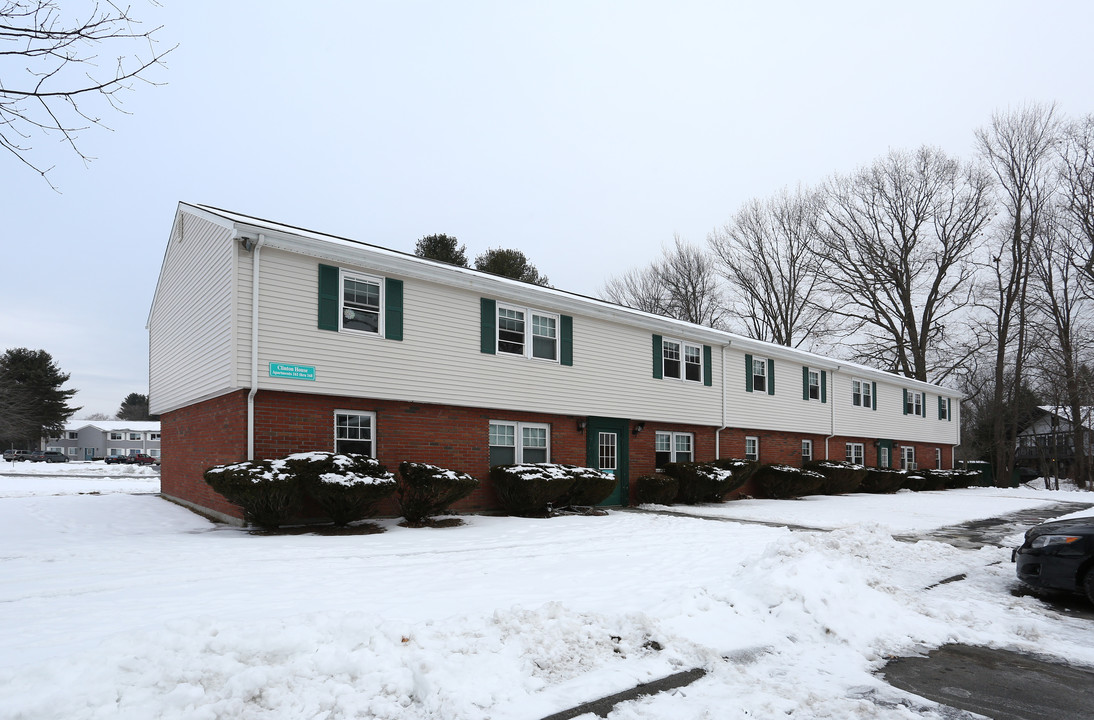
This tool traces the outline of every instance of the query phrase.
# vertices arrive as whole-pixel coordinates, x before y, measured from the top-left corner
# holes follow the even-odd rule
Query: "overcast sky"
[[[35,150],[51,164],[58,193],[10,157],[1,155],[3,239],[0,261],[0,348],[45,348],[69,374],[80,416],[115,412],[128,392],[147,393],[147,316],[177,201],[202,203],[406,251],[424,234],[456,235],[472,257],[490,247],[519,247],[557,288],[596,295],[608,277],[653,260],[675,233],[700,243],[748,199],[855,169],[892,149],[934,144],[954,155],[971,157],[973,130],[988,123],[993,112],[1032,102],[1054,102],[1070,117],[1093,112],[1094,2],[978,2],[473,2],[317,2],[162,0],[162,7],[134,0],[133,15],[161,29],[161,45],[180,45],[154,79],[163,87],[140,86],[124,98],[128,116],[100,110],[111,129],[83,132],[81,149],[98,159],[86,167],[61,145],[38,138]]]

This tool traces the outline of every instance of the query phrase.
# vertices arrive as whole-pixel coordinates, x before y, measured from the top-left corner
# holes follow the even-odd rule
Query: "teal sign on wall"
[[[281,363],[271,362],[269,365],[269,377],[289,378],[293,379],[314,381],[316,378],[316,367],[289,363]]]

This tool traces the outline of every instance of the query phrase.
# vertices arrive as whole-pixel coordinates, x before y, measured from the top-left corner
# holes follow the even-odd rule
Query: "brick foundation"
[[[394,472],[403,460],[428,463],[468,473],[484,481],[475,492],[452,508],[458,511],[497,511],[498,503],[489,482],[489,420],[501,420],[550,424],[551,462],[578,465],[587,465],[585,432],[577,428],[583,417],[280,392],[260,391],[255,398],[255,457],[274,458],[298,452],[334,449],[334,410],[366,411],[376,413],[375,445],[378,459]],[[163,459],[160,482],[163,494],[239,519],[241,510],[210,489],[201,476],[206,468],[247,459],[247,391],[239,391],[161,415]],[[721,431],[720,456],[744,458],[745,436],[760,437],[760,462],[801,465],[801,439],[812,439],[814,459],[825,459],[825,436],[731,428]],[[692,432],[696,461],[716,458],[716,427],[662,424],[646,421],[641,432],[629,435],[629,484],[632,504],[636,477],[655,472],[655,431]],[[844,460],[844,442],[863,442],[867,465],[877,464],[877,449],[872,438],[835,437],[828,440],[829,455],[832,460]],[[943,466],[949,468],[949,446],[915,444],[919,467],[934,467],[934,448],[943,447]],[[380,509],[380,515],[398,515],[394,501],[387,501]],[[899,464],[899,451],[893,450],[893,463]]]

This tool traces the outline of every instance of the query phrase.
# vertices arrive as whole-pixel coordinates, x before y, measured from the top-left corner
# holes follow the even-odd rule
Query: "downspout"
[[[825,439],[825,460],[830,460],[829,447],[829,440],[836,435],[835,418],[835,412],[836,402],[834,389],[836,384],[836,374],[841,370],[841,366],[837,366],[832,372],[832,379],[833,391],[830,406],[830,433]]]
[[[251,238],[243,238],[244,248],[253,251],[252,264],[251,365],[250,388],[247,399],[247,460],[254,460],[255,414],[254,399],[258,389],[258,382],[259,306],[260,252],[266,237],[259,233],[257,242],[253,243],[250,248],[246,247]]]
[[[727,342],[721,346],[721,360],[722,372],[721,395],[721,427],[716,430],[715,438],[716,442],[715,453],[716,459],[721,459],[720,448],[720,435],[722,431],[728,428],[727,417],[727,402],[726,395],[727,391],[726,362],[726,349],[731,343]]]

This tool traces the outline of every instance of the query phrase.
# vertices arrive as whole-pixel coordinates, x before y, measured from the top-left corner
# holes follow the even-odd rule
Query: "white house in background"
[[[161,457],[161,426],[159,421],[118,421],[74,420],[67,423],[62,437],[46,439],[43,443],[43,449],[64,453],[72,460],[89,460],[114,455],[127,455],[146,454],[157,458]]]
[[[166,453],[160,481],[164,495],[205,511],[239,518],[239,509],[212,491],[201,476],[212,465],[314,450],[366,453],[392,468],[405,460],[435,464],[470,473],[486,482],[456,509],[490,509],[499,505],[488,477],[490,466],[515,462],[550,462],[585,465],[615,474],[618,486],[606,503],[625,506],[632,500],[633,480],[670,462],[744,456],[768,464],[833,459],[887,467],[950,468],[960,436],[958,391],[835,359],[635,310],[605,301],[422,258],[378,246],[209,207],[179,203],[149,316],[150,410],[162,418]]]

